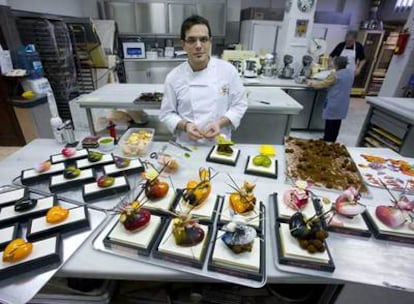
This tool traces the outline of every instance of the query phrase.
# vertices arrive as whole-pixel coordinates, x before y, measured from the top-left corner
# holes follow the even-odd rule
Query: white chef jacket
[[[182,63],[171,71],[167,76],[164,86],[164,95],[161,106],[159,118],[167,127],[171,133],[177,133],[177,141],[187,143],[192,142],[184,131],[177,130],[177,125],[182,119],[195,123],[200,130],[204,130],[208,124],[223,117],[228,118],[231,122],[232,126],[227,126],[221,129],[221,132],[230,138],[232,128],[237,128],[247,108],[247,101],[244,95],[244,88],[236,70],[234,66],[223,60],[211,57],[206,68],[200,71],[194,72],[188,62]],[[207,143],[204,139],[199,143]]]

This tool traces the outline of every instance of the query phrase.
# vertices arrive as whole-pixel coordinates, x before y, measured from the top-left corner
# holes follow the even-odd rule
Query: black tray
[[[36,218],[40,216],[46,215],[46,214],[49,209],[35,210],[32,210],[34,209],[19,213],[17,216],[1,220],[0,221],[0,227],[3,227],[13,223],[24,222],[32,218]],[[49,197],[53,197],[53,206],[56,205],[57,201],[55,195],[52,194],[52,195],[44,197],[40,197],[36,199],[39,200],[44,199]],[[5,208],[14,208],[14,206],[9,206]]]
[[[62,184],[52,185],[52,179],[50,179],[49,183],[49,187],[50,191],[54,193],[63,191],[83,185],[83,184],[92,182],[96,180],[96,173],[92,168],[93,176],[91,177],[79,179],[75,178],[76,179],[68,179],[67,182],[66,182]]]
[[[20,224],[16,223],[15,224],[10,226],[1,228],[1,229],[10,228],[8,227],[13,227],[13,230],[12,239],[8,240],[0,240],[0,251],[3,251],[10,242],[18,237],[19,225]]]
[[[28,276],[28,277],[32,276],[39,271],[44,272],[45,269],[50,270],[56,268],[61,264],[62,260],[62,241],[60,235],[52,235],[57,238],[56,245],[54,253],[40,257],[39,258],[16,264],[12,264],[8,267],[0,271],[0,281],[6,280],[12,283],[21,275]],[[6,284],[7,282],[1,282]],[[33,244],[36,246],[36,243]]]
[[[27,237],[27,240],[32,241],[43,239],[48,237],[52,234],[58,233],[65,234],[65,236],[75,234],[90,229],[90,225],[89,216],[88,210],[86,206],[73,206],[79,208],[84,208],[85,214],[85,218],[77,221],[66,224],[61,225],[53,226],[49,229],[33,233],[32,232],[32,223],[33,219],[28,222],[26,237]]]
[[[103,198],[109,196],[118,194],[126,192],[130,190],[130,186],[128,181],[129,180],[125,178],[126,183],[127,184],[116,187],[106,188],[102,188],[102,190],[95,192],[87,194],[85,192],[85,185],[83,185],[82,190],[82,196],[84,201],[87,202],[94,200]]]
[[[124,243],[116,240],[112,240],[109,236],[113,230],[117,225],[119,221],[116,221],[114,225],[108,233],[108,234],[103,241],[103,242],[105,246],[116,250],[117,248],[122,250],[124,248],[130,249],[134,251],[139,255],[145,256],[149,256],[155,243],[156,242],[159,235],[161,234],[167,221],[165,217],[161,217],[161,222],[159,226],[153,236],[147,248],[144,248],[130,244]]]
[[[326,250],[329,256],[329,261],[327,264],[315,261],[307,261],[283,256],[282,249],[281,241],[279,233],[280,227],[280,223],[276,222],[275,225],[276,233],[276,237],[278,260],[279,264],[297,267],[311,269],[320,271],[331,272],[335,271],[335,265],[326,242],[325,243]]]
[[[83,160],[85,159],[79,159],[78,159],[75,164],[76,167],[81,169],[96,168],[102,167],[102,166],[113,163],[113,159],[111,156],[111,159],[104,161],[100,160],[102,161],[92,162],[88,161],[87,158],[84,160],[87,160],[87,163],[85,166],[81,167],[79,167],[79,162]],[[102,156],[108,155],[103,153],[101,154],[105,154]],[[101,153],[100,151],[99,153]]]
[[[65,168],[64,164],[62,168],[62,169],[57,171],[51,172],[49,172],[47,171],[36,176],[31,177],[27,178],[24,178],[24,172],[27,171],[34,170],[33,168],[29,169],[22,170],[21,173],[20,178],[23,185],[28,185],[36,183],[41,182],[50,178],[50,176],[57,175],[61,174],[64,170]],[[59,164],[55,164],[53,165],[57,165]]]
[[[394,234],[389,233],[379,230],[377,226],[368,211],[363,212],[363,216],[368,226],[373,233],[376,239],[391,241],[402,243],[410,244],[414,244],[414,234],[412,238],[407,236]]]
[[[140,162],[141,163],[141,167],[127,167],[122,170],[116,172],[108,173],[106,167],[109,165],[104,166],[103,169],[104,174],[106,175],[115,177],[125,175],[141,173],[145,171],[145,168],[141,161],[138,159]]]
[[[277,179],[278,177],[278,162],[275,158],[275,171],[271,173],[267,173],[255,171],[249,170],[247,169],[249,161],[250,161],[250,156],[248,156],[247,159],[244,172],[245,174],[257,176],[270,178]]]
[[[0,194],[16,191],[21,191],[23,188],[23,196],[20,198],[16,200],[3,200],[3,202],[0,202],[0,208],[2,208],[6,206],[14,205],[17,201],[23,200],[28,197],[28,191],[26,187],[21,187],[9,186],[5,185],[7,186],[2,186],[0,187],[6,188],[6,187],[10,189],[5,191],[4,191]]]
[[[75,162],[76,160],[84,158],[87,158],[87,153],[84,155],[77,155],[75,154],[74,156],[63,159],[58,161],[54,161],[54,156],[61,155],[63,154],[59,153],[58,154],[54,154],[50,156],[50,162],[53,164],[61,163],[62,162],[66,164],[70,163],[71,164]],[[88,153],[88,149],[79,149],[81,150],[77,150],[77,152],[84,150],[86,150]]]
[[[241,150],[237,149],[237,155],[235,160],[234,161],[230,159],[229,160],[217,159],[211,157],[211,155],[214,150],[216,146],[213,146],[208,154],[206,158],[206,161],[209,162],[221,164],[225,165],[236,166],[237,163],[240,155],[240,151]]]

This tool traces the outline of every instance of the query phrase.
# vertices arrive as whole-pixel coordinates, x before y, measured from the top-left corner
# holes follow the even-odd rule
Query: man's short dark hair
[[[193,15],[189,17],[182,23],[181,30],[181,40],[185,40],[186,39],[185,35],[188,30],[190,30],[191,27],[198,24],[207,26],[208,30],[208,34],[211,39],[211,29],[208,20],[198,15]]]
[[[348,58],[344,56],[339,56],[334,58],[334,64],[337,70],[344,69],[345,69],[348,63]]]

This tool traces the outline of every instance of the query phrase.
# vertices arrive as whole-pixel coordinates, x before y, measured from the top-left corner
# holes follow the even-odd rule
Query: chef
[[[331,59],[341,56],[348,58],[348,63],[347,68],[355,72],[355,76],[359,75],[366,61],[364,51],[362,44],[356,41],[357,35],[357,31],[349,31],[346,35],[345,41],[338,44],[335,48],[330,55]]]
[[[237,128],[247,108],[247,102],[244,95],[244,89],[235,67],[226,61],[211,57],[211,30],[208,21],[203,17],[194,15],[184,21],[181,28],[181,37],[183,48],[188,53],[188,60],[172,70],[167,76],[164,86],[164,93],[159,118],[167,127],[171,133],[176,133],[178,142],[191,143],[214,143],[214,138],[219,134],[224,134],[230,138],[232,130]]]

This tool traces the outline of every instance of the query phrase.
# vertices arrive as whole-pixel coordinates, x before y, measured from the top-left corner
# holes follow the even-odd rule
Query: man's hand
[[[211,140],[215,138],[216,136],[220,134],[221,125],[219,120],[209,124],[204,131],[204,137]]]
[[[190,139],[194,141],[196,141],[203,138],[203,136],[201,132],[194,123],[189,122],[189,123],[186,124],[186,129],[185,131]]]

